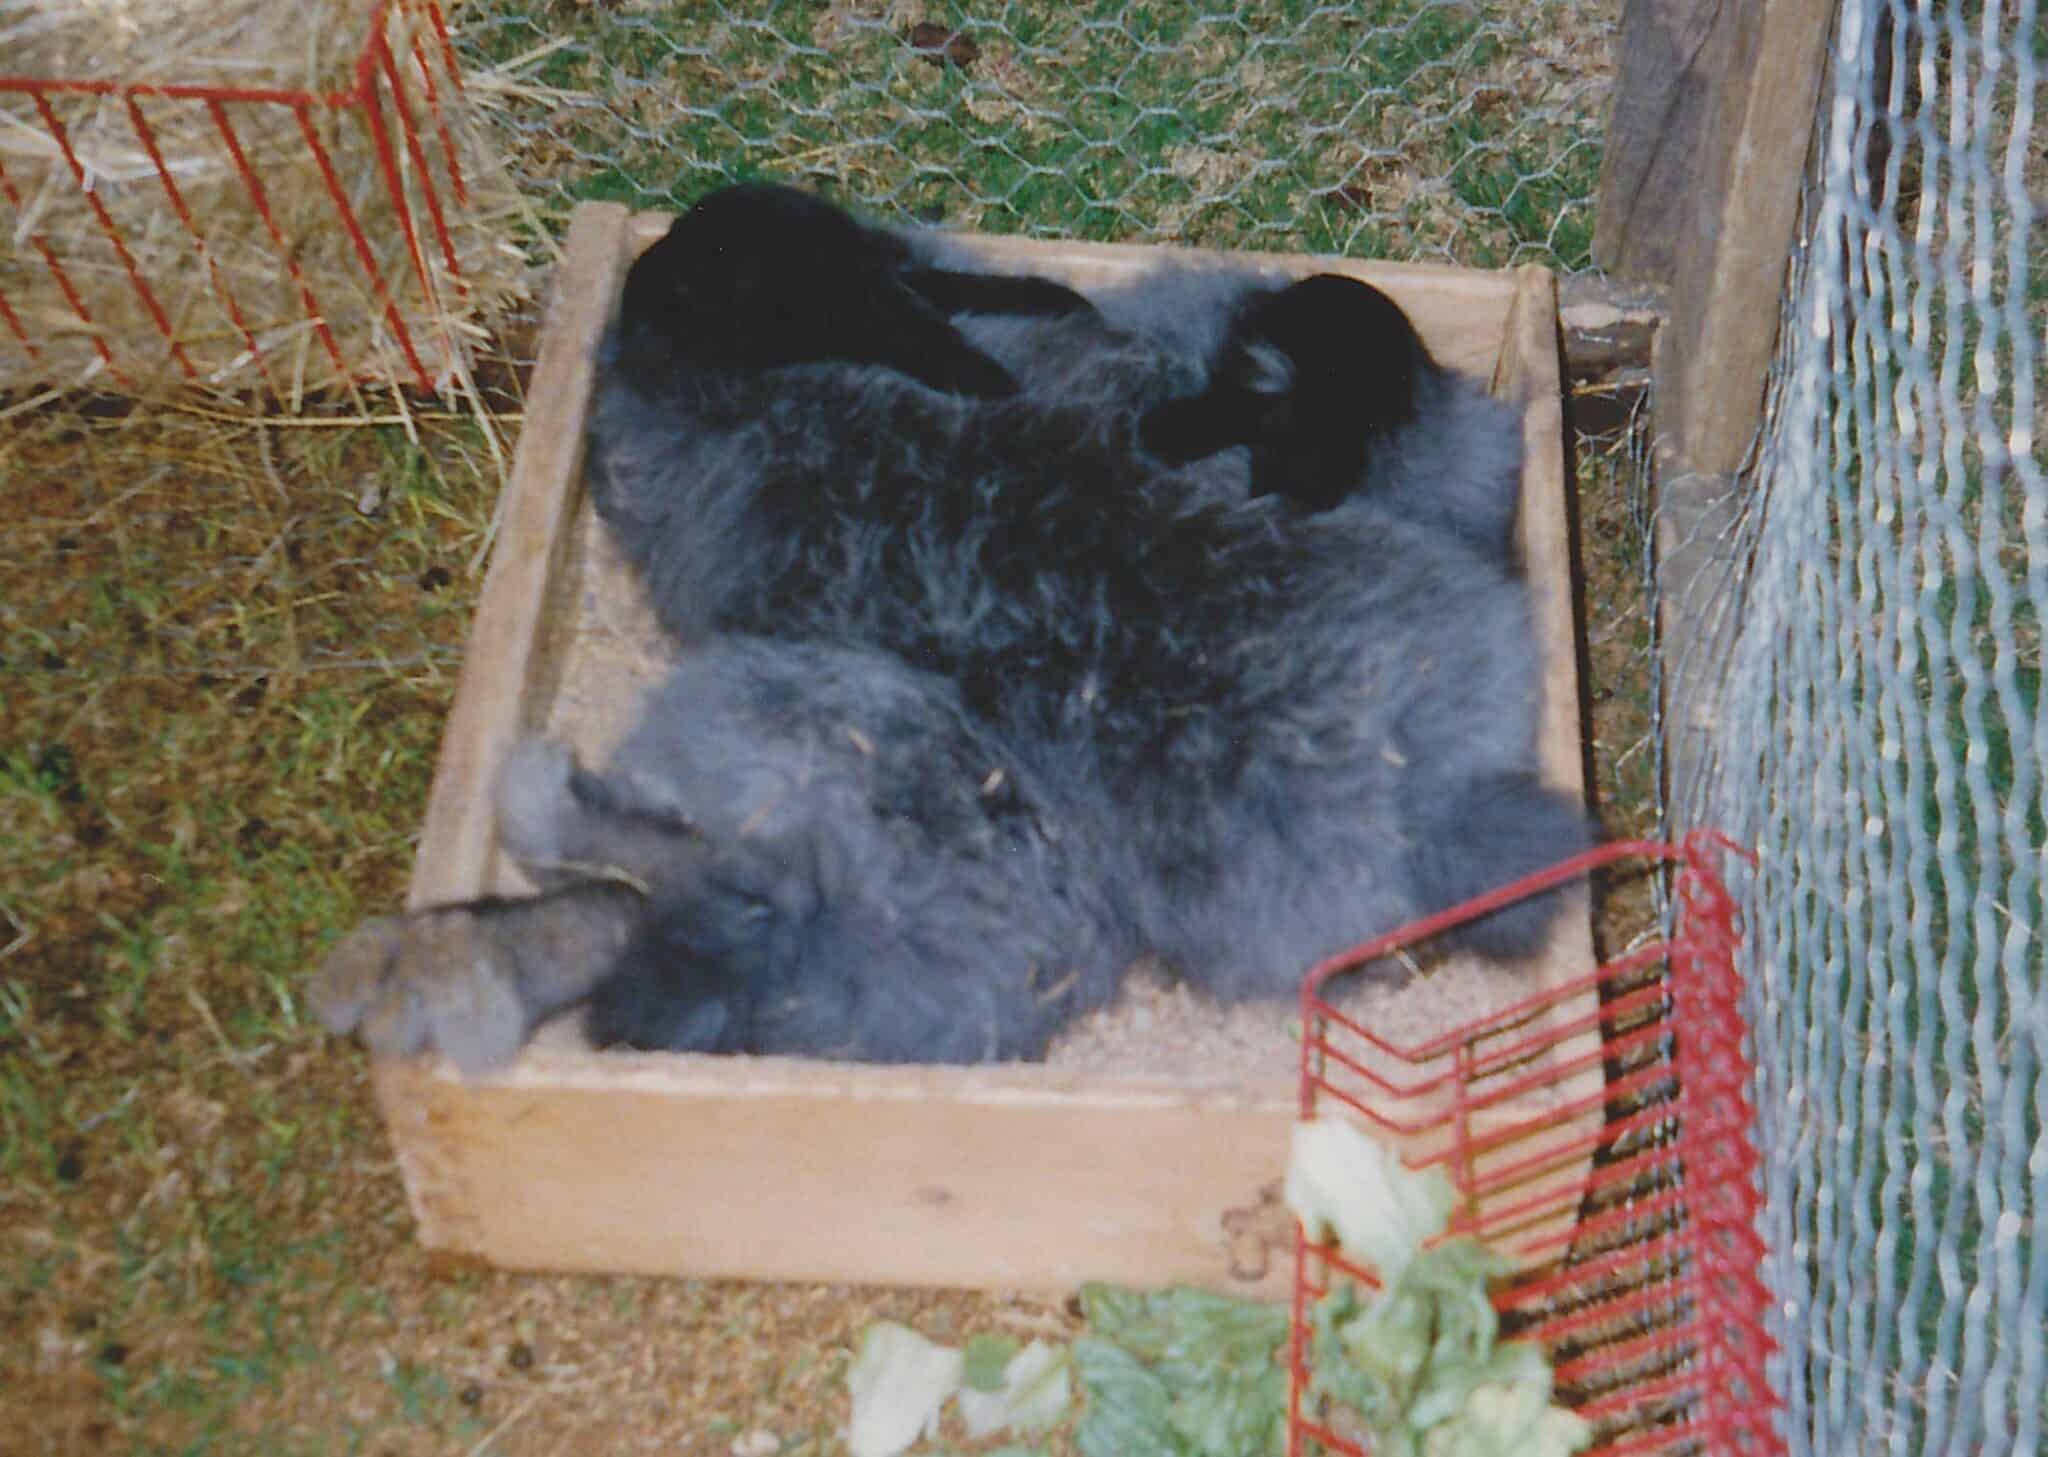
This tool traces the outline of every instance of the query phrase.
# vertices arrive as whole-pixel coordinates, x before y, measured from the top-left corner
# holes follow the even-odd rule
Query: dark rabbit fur
[[[501,835],[557,905],[454,908],[515,990],[492,1048],[455,1052],[485,1066],[555,1005],[590,991],[590,1030],[601,1044],[947,1063],[1036,1056],[1064,1022],[1108,1000],[1132,959],[1151,953],[1223,1000],[1287,996],[1317,958],[1584,848],[1595,833],[1580,805],[1538,779],[1539,657],[1512,538],[1521,464],[1518,414],[1432,361],[1400,310],[1376,289],[1328,275],[1293,283],[1223,267],[1167,267],[1088,298],[1043,280],[989,275],[941,237],[875,230],[802,193],[754,185],[708,198],[635,265],[601,364],[588,470],[595,501],[685,652],[607,767],[594,773],[545,743],[522,746],[501,784]],[[494,917],[582,919],[615,954],[581,976],[550,973]],[[1510,960],[1538,946],[1554,906],[1541,900],[1500,912],[1461,933],[1470,950]],[[406,951],[387,922],[362,979],[405,978]],[[450,1033],[412,1015],[397,1042],[450,1046]],[[620,869],[646,893],[624,894],[590,867]]]

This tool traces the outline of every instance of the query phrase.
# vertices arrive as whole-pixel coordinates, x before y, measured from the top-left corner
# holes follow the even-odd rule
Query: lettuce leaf
[[[1383,1285],[1375,1292],[1341,1280],[1309,1309],[1312,1393],[1349,1407],[1373,1433],[1375,1457],[1569,1457],[1591,1441],[1589,1424],[1553,1404],[1553,1375],[1545,1352],[1529,1342],[1502,1342],[1489,1288],[1514,1262],[1467,1237],[1443,1239],[1457,1192],[1441,1169],[1409,1170],[1392,1151],[1348,1123],[1323,1119],[1298,1128],[1286,1183],[1286,1199],[1315,1239],[1336,1237],[1348,1258],[1371,1267]],[[944,1401],[956,1398],[967,1434],[977,1441],[1003,1431],[1035,1436],[1072,1419],[1073,1442],[1083,1457],[1278,1457],[1284,1447],[1288,1381],[1280,1355],[1289,1335],[1286,1309],[1186,1287],[1145,1292],[1091,1283],[1080,1294],[1090,1333],[1066,1348],[985,1334],[956,1352],[884,1323],[869,1332],[848,1382],[855,1390],[852,1457],[895,1457],[920,1438],[935,1435]],[[1077,1421],[1072,1416],[1074,1385],[1085,1398]]]
[[[1441,1169],[1409,1171],[1392,1152],[1346,1122],[1319,1119],[1298,1128],[1285,1196],[1314,1239],[1334,1235],[1349,1259],[1373,1267],[1383,1287],[1369,1297],[1348,1281],[1339,1281],[1311,1310],[1312,1390],[1352,1409],[1373,1433],[1379,1457],[1568,1457],[1591,1441],[1591,1428],[1582,1418],[1552,1405],[1552,1370],[1541,1348],[1527,1342],[1498,1343],[1498,1318],[1488,1286],[1514,1263],[1468,1237],[1427,1244],[1443,1233],[1456,1193]]]
[[[1002,1389],[1008,1364],[1018,1351],[1017,1341],[1009,1337],[993,1334],[982,1334],[969,1339],[963,1351],[963,1388],[969,1391],[992,1393]]]
[[[944,1402],[959,1388],[963,1369],[962,1352],[934,1343],[899,1323],[877,1322],[864,1333],[859,1352],[847,1376],[853,1406],[847,1444],[854,1457],[896,1457],[920,1439],[936,1436]]]
[[[1094,1334],[1148,1363],[1168,1394],[1165,1422],[1183,1451],[1193,1457],[1244,1457],[1283,1448],[1287,1375],[1276,1357],[1289,1335],[1286,1309],[1188,1287],[1142,1292],[1091,1284],[1082,1288],[1082,1308]]]
[[[1040,1432],[1057,1423],[1067,1412],[1071,1397],[1068,1353],[1039,1339],[1011,1355],[998,1371],[994,1390],[977,1390],[971,1381],[955,1397],[968,1435],[977,1440],[1004,1429],[1025,1434]],[[973,1364],[975,1343],[969,1342],[969,1366]]]
[[[1137,1356],[1110,1341],[1094,1337],[1080,1337],[1072,1347],[1075,1372],[1086,1398],[1086,1408],[1075,1434],[1076,1446],[1084,1457],[1185,1457],[1167,1418],[1173,1401],[1163,1381]]]
[[[1345,1120],[1328,1118],[1303,1121],[1295,1129],[1282,1197],[1315,1243],[1334,1236],[1350,1260],[1370,1266],[1384,1283],[1391,1285],[1422,1246],[1443,1231],[1456,1201],[1455,1187],[1439,1167],[1416,1172],[1403,1165],[1393,1151]]]

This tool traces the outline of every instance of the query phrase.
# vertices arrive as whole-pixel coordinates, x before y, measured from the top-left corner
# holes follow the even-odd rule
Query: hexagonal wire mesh
[[[987,231],[1450,259],[1479,266],[1542,260],[1569,270],[1586,267],[1615,4],[1479,5],[1428,0],[1195,6],[1128,0],[1079,7],[1029,0],[982,6],[851,0],[826,5],[729,0],[697,5],[540,6],[529,0],[491,0],[460,12],[474,72],[501,77],[518,170],[565,202],[601,196],[652,208],[685,202],[723,176],[760,172],[827,186],[878,210]]]
[[[1843,0],[1766,426],[1739,492],[1682,613],[1700,624],[1697,661],[1670,664],[1670,728],[1700,733],[1671,796],[1679,819],[1722,826],[1763,856],[1745,899],[1770,1263],[1783,1390],[1795,1452],[2036,1453],[2048,1413],[2048,1248],[2038,1236],[2048,1205],[2048,1005],[2041,938],[2048,796],[2048,708],[2041,696],[2040,606],[2048,599],[2048,503],[2039,370],[2048,311],[2048,244],[2039,225],[2048,165],[2035,117],[2048,39],[2035,0]]]

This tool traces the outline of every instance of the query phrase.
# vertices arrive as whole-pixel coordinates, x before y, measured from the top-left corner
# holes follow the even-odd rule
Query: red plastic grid
[[[1606,846],[1332,958],[1310,971],[1302,990],[1301,1116],[1341,1114],[1402,1144],[1412,1165],[1442,1164],[1460,1195],[1447,1234],[1474,1236],[1515,1257],[1522,1267],[1495,1294],[1503,1339],[1537,1340],[1551,1353],[1558,1400],[1595,1424],[1591,1454],[1703,1453],[1774,1457],[1784,1451],[1764,1366],[1773,1349],[1762,1324],[1768,1296],[1761,1282],[1749,1061],[1739,1006],[1737,909],[1715,867],[1721,855],[1754,859],[1723,837],[1703,830],[1678,845],[1633,841]],[[1331,979],[1505,905],[1622,861],[1647,859],[1674,865],[1677,912],[1672,936],[1417,1047],[1394,1046],[1344,1016],[1324,996]],[[1297,1230],[1291,1340],[1288,1457],[1366,1450],[1309,1392],[1309,1308],[1340,1277],[1377,1284],[1333,1245],[1314,1246]]]
[[[91,210],[94,220],[185,381],[201,379],[161,302],[96,189],[68,134],[54,100],[66,96],[118,97],[173,213],[182,225],[215,296],[271,392],[278,392],[264,353],[156,141],[162,122],[152,125],[141,103],[203,107],[303,304],[305,317],[341,378],[359,377],[327,323],[328,316],[280,226],[230,107],[284,107],[292,115],[412,381],[431,394],[436,384],[398,304],[392,281],[378,265],[360,216],[312,119],[322,109],[352,114],[366,127],[382,182],[405,238],[415,281],[431,296],[427,249],[431,243],[459,293],[468,294],[430,149],[456,206],[467,205],[468,192],[442,103],[443,89],[460,94],[461,73],[439,0],[375,0],[349,88],[336,92],[222,85],[0,75],[0,93],[26,94]],[[40,258],[117,386],[134,387],[59,253],[38,229],[15,240]],[[410,28],[409,61],[427,114],[415,117],[386,23],[395,11],[424,21]],[[0,291],[0,324],[33,360],[44,352],[4,291]],[[400,147],[431,224],[431,240],[422,238],[401,173]],[[22,215],[28,208],[0,153],[0,196]]]

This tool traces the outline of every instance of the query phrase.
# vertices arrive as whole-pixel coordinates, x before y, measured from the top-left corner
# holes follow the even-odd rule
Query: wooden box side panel
[[[1587,793],[1579,656],[1578,594],[1574,565],[1574,485],[1567,468],[1556,281],[1548,269],[1532,265],[1516,271],[1514,298],[1504,321],[1490,387],[1498,397],[1522,404],[1524,476],[1518,535],[1543,663],[1544,700],[1539,735],[1540,762],[1546,778],[1584,804]],[[1579,1150],[1543,1168],[1501,1198],[1504,1203],[1542,1201],[1548,1213],[1518,1226],[1515,1239],[1520,1247],[1546,1247],[1569,1236],[1591,1168],[1590,1149],[1604,1122],[1604,1078],[1597,992],[1589,988],[1553,1003],[1545,1022],[1528,1030],[1547,1034],[1549,1064],[1560,1073],[1549,1094],[1562,1113],[1559,1123],[1516,1149],[1516,1158],[1536,1146]],[[1565,902],[1532,979],[1545,991],[1559,993],[1595,970],[1589,887],[1583,881],[1564,890]]]
[[[423,1241],[513,1267],[999,1287],[1062,1287],[1082,1278],[1189,1282],[1276,1295],[1283,1288],[1290,1227],[1276,1200],[1295,1108],[1291,1067],[1241,1088],[1089,1080],[1039,1067],[907,1069],[681,1056],[637,1058],[535,1048],[507,1076],[468,1086],[434,1063],[380,1063],[375,1078]],[[546,716],[550,604],[561,600],[564,544],[582,503],[582,454],[597,347],[631,258],[665,229],[667,218],[589,204],[577,211],[530,394],[531,405],[448,729],[412,888],[414,906],[463,899],[508,886],[493,847],[490,786],[514,738]],[[1566,526],[1554,287],[1541,269],[1510,276],[1332,260],[1267,259],[1292,271],[1342,270],[1386,288],[1409,310],[1436,355],[1527,401],[1523,536],[1549,672],[1544,765],[1560,784],[1580,786],[1576,659]],[[1136,272],[1156,249],[979,239],[989,256],[1093,285]],[[1538,972],[1546,986],[1591,968],[1584,905],[1575,906]]]
[[[543,328],[541,352],[528,387],[526,416],[498,511],[495,538],[440,751],[409,892],[411,908],[468,900],[497,888],[493,791],[497,775],[517,737],[532,726],[535,680],[546,659],[548,624],[571,520],[581,501],[586,427],[594,391],[596,349],[614,311],[626,268],[630,214],[622,205],[591,203],[576,209]]]
[[[1585,803],[1587,789],[1579,658],[1580,628],[1574,564],[1573,484],[1568,475],[1555,277],[1546,269],[1532,265],[1516,272],[1516,293],[1504,325],[1491,385],[1496,396],[1521,403],[1525,465],[1517,543],[1527,572],[1537,638],[1543,658],[1544,699],[1538,743],[1542,769],[1549,781]],[[1545,988],[1561,986],[1594,970],[1589,893],[1583,884],[1569,890],[1573,902],[1554,930],[1540,976]],[[1589,1045],[1582,1043],[1565,1052],[1581,1056]]]
[[[389,1091],[403,1103],[412,1136],[444,1152],[431,1166],[460,1183],[460,1200],[435,1199],[441,1239],[505,1267],[1057,1291],[1094,1278],[1137,1284],[1180,1281],[1275,1298],[1285,1289],[1292,1228],[1279,1202],[1279,1179],[1294,1108],[1286,1097],[1250,1098],[1228,1093],[1049,1091],[1003,1084],[927,1091],[916,1077],[798,1076],[794,1064],[767,1069],[729,1060],[724,1065],[612,1082],[521,1080],[467,1087],[418,1067],[395,1070]]]
[[[1500,398],[1521,403],[1525,458],[1522,508],[1518,522],[1519,547],[1528,571],[1538,639],[1544,654],[1545,707],[1539,743],[1544,771],[1552,782],[1583,796],[1586,789],[1577,647],[1579,636],[1572,566],[1574,552],[1569,485],[1566,476],[1562,381],[1558,357],[1557,298],[1554,276],[1546,269],[1532,265],[1517,272],[1514,300],[1505,320],[1491,372],[1491,390]]]
[[[596,348],[612,313],[628,262],[629,211],[621,205],[592,203],[576,209],[544,323],[541,352],[528,386],[528,409],[496,520],[495,540],[441,744],[408,894],[410,909],[470,900],[498,888],[493,785],[507,754],[533,716],[532,691],[545,657],[548,616],[574,511],[581,502],[585,431],[594,387]],[[480,1232],[471,1172],[482,1173],[477,1156],[443,1120],[444,1107],[420,1096],[427,1063],[379,1060],[372,1080],[423,1245],[494,1257]],[[452,1099],[460,1102],[465,1089],[444,1070]],[[527,1164],[529,1180],[546,1180],[545,1165]]]

